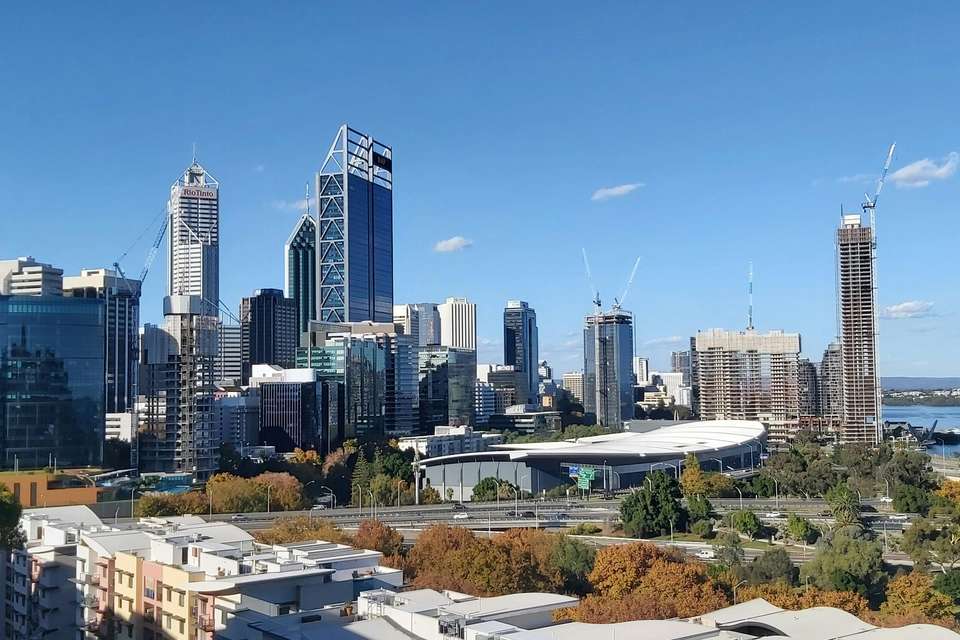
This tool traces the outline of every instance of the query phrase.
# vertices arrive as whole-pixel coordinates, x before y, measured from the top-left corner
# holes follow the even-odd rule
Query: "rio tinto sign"
[[[183,197],[204,198],[217,198],[217,189],[192,187],[181,187],[180,195]]]

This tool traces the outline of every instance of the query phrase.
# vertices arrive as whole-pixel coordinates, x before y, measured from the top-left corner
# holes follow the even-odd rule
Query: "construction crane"
[[[870,219],[870,226],[873,231],[873,242],[876,243],[876,204],[884,185],[886,176],[891,165],[896,145],[895,141],[889,148],[887,156],[882,171],[878,180],[874,196],[872,198],[867,194],[865,194],[865,201],[862,205],[862,209],[865,214],[869,213]]]
[[[149,251],[142,270],[139,275],[139,279],[142,284],[157,256],[168,226],[168,218],[164,216],[161,226]]]
[[[624,290],[619,299],[614,298],[613,310],[620,310],[624,303],[632,285],[642,257],[638,256],[634,264]]]

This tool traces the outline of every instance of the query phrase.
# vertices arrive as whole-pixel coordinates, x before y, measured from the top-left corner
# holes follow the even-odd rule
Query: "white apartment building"
[[[444,346],[476,350],[477,344],[476,317],[476,305],[465,298],[459,298],[451,297],[437,307],[440,319],[440,344]]]
[[[569,392],[577,402],[583,404],[584,384],[584,375],[582,371],[569,372],[562,375],[562,387]]]
[[[60,296],[63,292],[63,271],[49,264],[37,262],[34,258],[27,256],[9,260],[0,260],[0,295],[29,295],[33,296],[46,295]]]

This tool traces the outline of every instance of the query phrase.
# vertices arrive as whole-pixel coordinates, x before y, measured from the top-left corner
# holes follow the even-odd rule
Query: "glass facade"
[[[633,375],[632,370],[633,348],[633,332],[631,316],[626,312],[611,311],[602,314],[587,316],[585,320],[584,339],[584,407],[587,412],[595,413],[598,424],[610,428],[620,428],[624,421],[633,418]]]
[[[476,352],[472,350],[440,346],[421,348],[419,359],[420,426],[423,433],[432,433],[434,427],[449,425],[473,425],[476,375]]]
[[[317,223],[308,215],[304,215],[298,222],[285,247],[286,297],[293,299],[296,309],[297,333],[308,331],[310,321],[316,319],[316,299],[317,283],[316,278],[317,256],[316,252],[317,234]]]
[[[103,300],[96,299],[37,296],[0,296],[0,430],[3,468],[44,468],[55,459],[59,467],[101,465],[105,426],[104,421],[105,375],[104,350],[105,328]]]

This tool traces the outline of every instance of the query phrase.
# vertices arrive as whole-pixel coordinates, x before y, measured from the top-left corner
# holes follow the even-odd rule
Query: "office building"
[[[393,305],[393,322],[398,332],[414,337],[418,346],[420,346],[420,313],[416,305],[404,304],[404,305]]]
[[[139,316],[141,285],[139,281],[123,277],[115,271],[107,269],[83,269],[79,276],[63,277],[63,296],[80,298],[97,299],[103,300],[105,313],[105,338],[104,342],[105,378],[105,411],[109,414],[122,414],[132,410],[136,401],[136,380],[139,354]]]
[[[214,379],[218,384],[235,385],[242,383],[243,359],[242,326],[238,324],[219,323],[217,331],[217,348],[214,366]]]
[[[437,306],[440,322],[440,344],[451,348],[476,350],[476,305],[470,302],[465,298],[447,298],[445,302]]]
[[[770,428],[772,439],[786,439],[796,427],[800,412],[799,363],[801,339],[799,334],[774,331],[763,334],[750,330],[737,332],[716,329],[696,333],[695,342],[697,371],[694,377],[698,382],[698,413],[703,420],[760,420]]]
[[[298,334],[308,330],[309,322],[316,319],[317,307],[317,223],[307,210],[299,219],[284,246],[285,290],[285,297],[292,299],[296,310],[296,329]]]
[[[465,425],[461,426],[439,426],[435,427],[433,434],[402,438],[398,442],[398,450],[415,450],[423,457],[435,457],[447,455],[486,451],[491,445],[502,444],[505,438],[500,434],[474,432],[472,427]]]
[[[258,444],[260,428],[260,395],[258,387],[231,387],[218,389],[215,393],[213,402],[214,422],[214,432],[219,434],[221,442],[230,446],[239,451]]]
[[[216,431],[213,403],[218,342],[218,318],[207,314],[208,306],[198,295],[185,296],[167,296],[164,300],[164,326],[144,325],[141,334],[138,411],[140,418],[138,437],[140,470],[144,472],[190,473],[203,480],[218,469],[220,437]]]
[[[521,398],[523,403],[531,404],[537,402],[539,383],[538,365],[539,361],[538,336],[536,313],[525,301],[512,300],[507,302],[503,315],[504,355],[504,364],[514,366],[515,370],[522,374],[522,383]]]
[[[492,365],[490,369],[484,376],[487,382],[493,387],[495,396],[495,413],[500,414],[504,413],[508,407],[518,404],[525,404],[525,374],[516,370],[513,365]]]
[[[633,372],[636,384],[642,386],[650,384],[650,377],[649,362],[648,358],[639,356],[634,356],[633,361]]]
[[[318,250],[318,320],[324,322],[393,322],[393,238],[392,149],[369,136],[359,132],[344,124],[340,128],[317,176],[318,214],[317,244]]]
[[[564,389],[568,391],[576,402],[582,404],[583,402],[584,391],[583,387],[584,383],[584,375],[581,370],[576,372],[569,372],[562,375],[562,385]]]
[[[843,397],[841,352],[840,345],[836,343],[831,343],[826,348],[817,372],[819,415],[837,420],[841,417],[843,409]]]
[[[690,386],[691,372],[691,354],[688,349],[687,351],[677,351],[671,352],[671,371],[684,374],[682,384],[686,386]]]
[[[616,308],[610,311],[590,315],[585,318],[584,341],[584,411],[596,414],[597,424],[607,428],[621,428],[624,420],[633,419],[633,379],[632,374],[633,352],[633,330],[631,313]]]
[[[10,260],[0,260],[0,295],[35,296],[45,295],[54,296],[62,295],[63,284],[62,279],[63,270],[48,264],[38,262],[33,258],[28,256]]]
[[[475,384],[475,423],[477,427],[483,427],[487,425],[490,416],[495,413],[497,409],[496,400],[496,392],[494,387],[491,383],[478,379]]]
[[[385,372],[385,420],[384,425],[387,435],[391,437],[403,437],[419,432],[419,344],[415,336],[398,333],[378,333],[377,338],[385,352],[386,357]]]
[[[842,376],[842,441],[876,444],[881,438],[882,422],[876,351],[877,320],[874,242],[873,229],[863,225],[859,214],[843,216],[837,232],[837,251],[839,323]]]
[[[438,307],[439,305],[435,303],[420,303],[411,305],[418,315],[419,327],[419,346],[424,346],[441,344],[441,322]]]
[[[420,428],[427,431],[431,430],[438,426],[458,426],[474,424],[474,416],[476,361],[476,352],[472,350],[436,345],[422,348],[419,352],[419,400]]]
[[[55,463],[60,467],[101,465],[105,425],[104,300],[40,295],[34,296],[0,296],[0,434],[2,438],[2,467],[41,468]]]
[[[206,315],[217,315],[219,300],[219,183],[195,160],[171,187],[167,208],[168,216],[168,296],[198,296],[203,302],[202,312]]]
[[[679,404],[680,390],[684,385],[683,381],[684,377],[683,372],[651,372],[650,375],[652,384],[663,388],[663,390],[673,403]]]
[[[284,297],[283,292],[276,289],[262,289],[255,291],[254,296],[241,299],[240,310],[242,384],[248,384],[252,365],[261,364],[271,364],[283,368],[293,368],[296,358],[296,350],[299,340],[296,303],[294,299]]]
[[[798,367],[798,379],[800,399],[799,400],[799,409],[800,415],[807,416],[815,416],[819,415],[819,408],[818,385],[816,365],[808,359],[804,358],[799,360]]]
[[[549,381],[553,381],[553,369],[546,360],[542,360],[539,364],[538,369],[538,377],[540,382]]]

